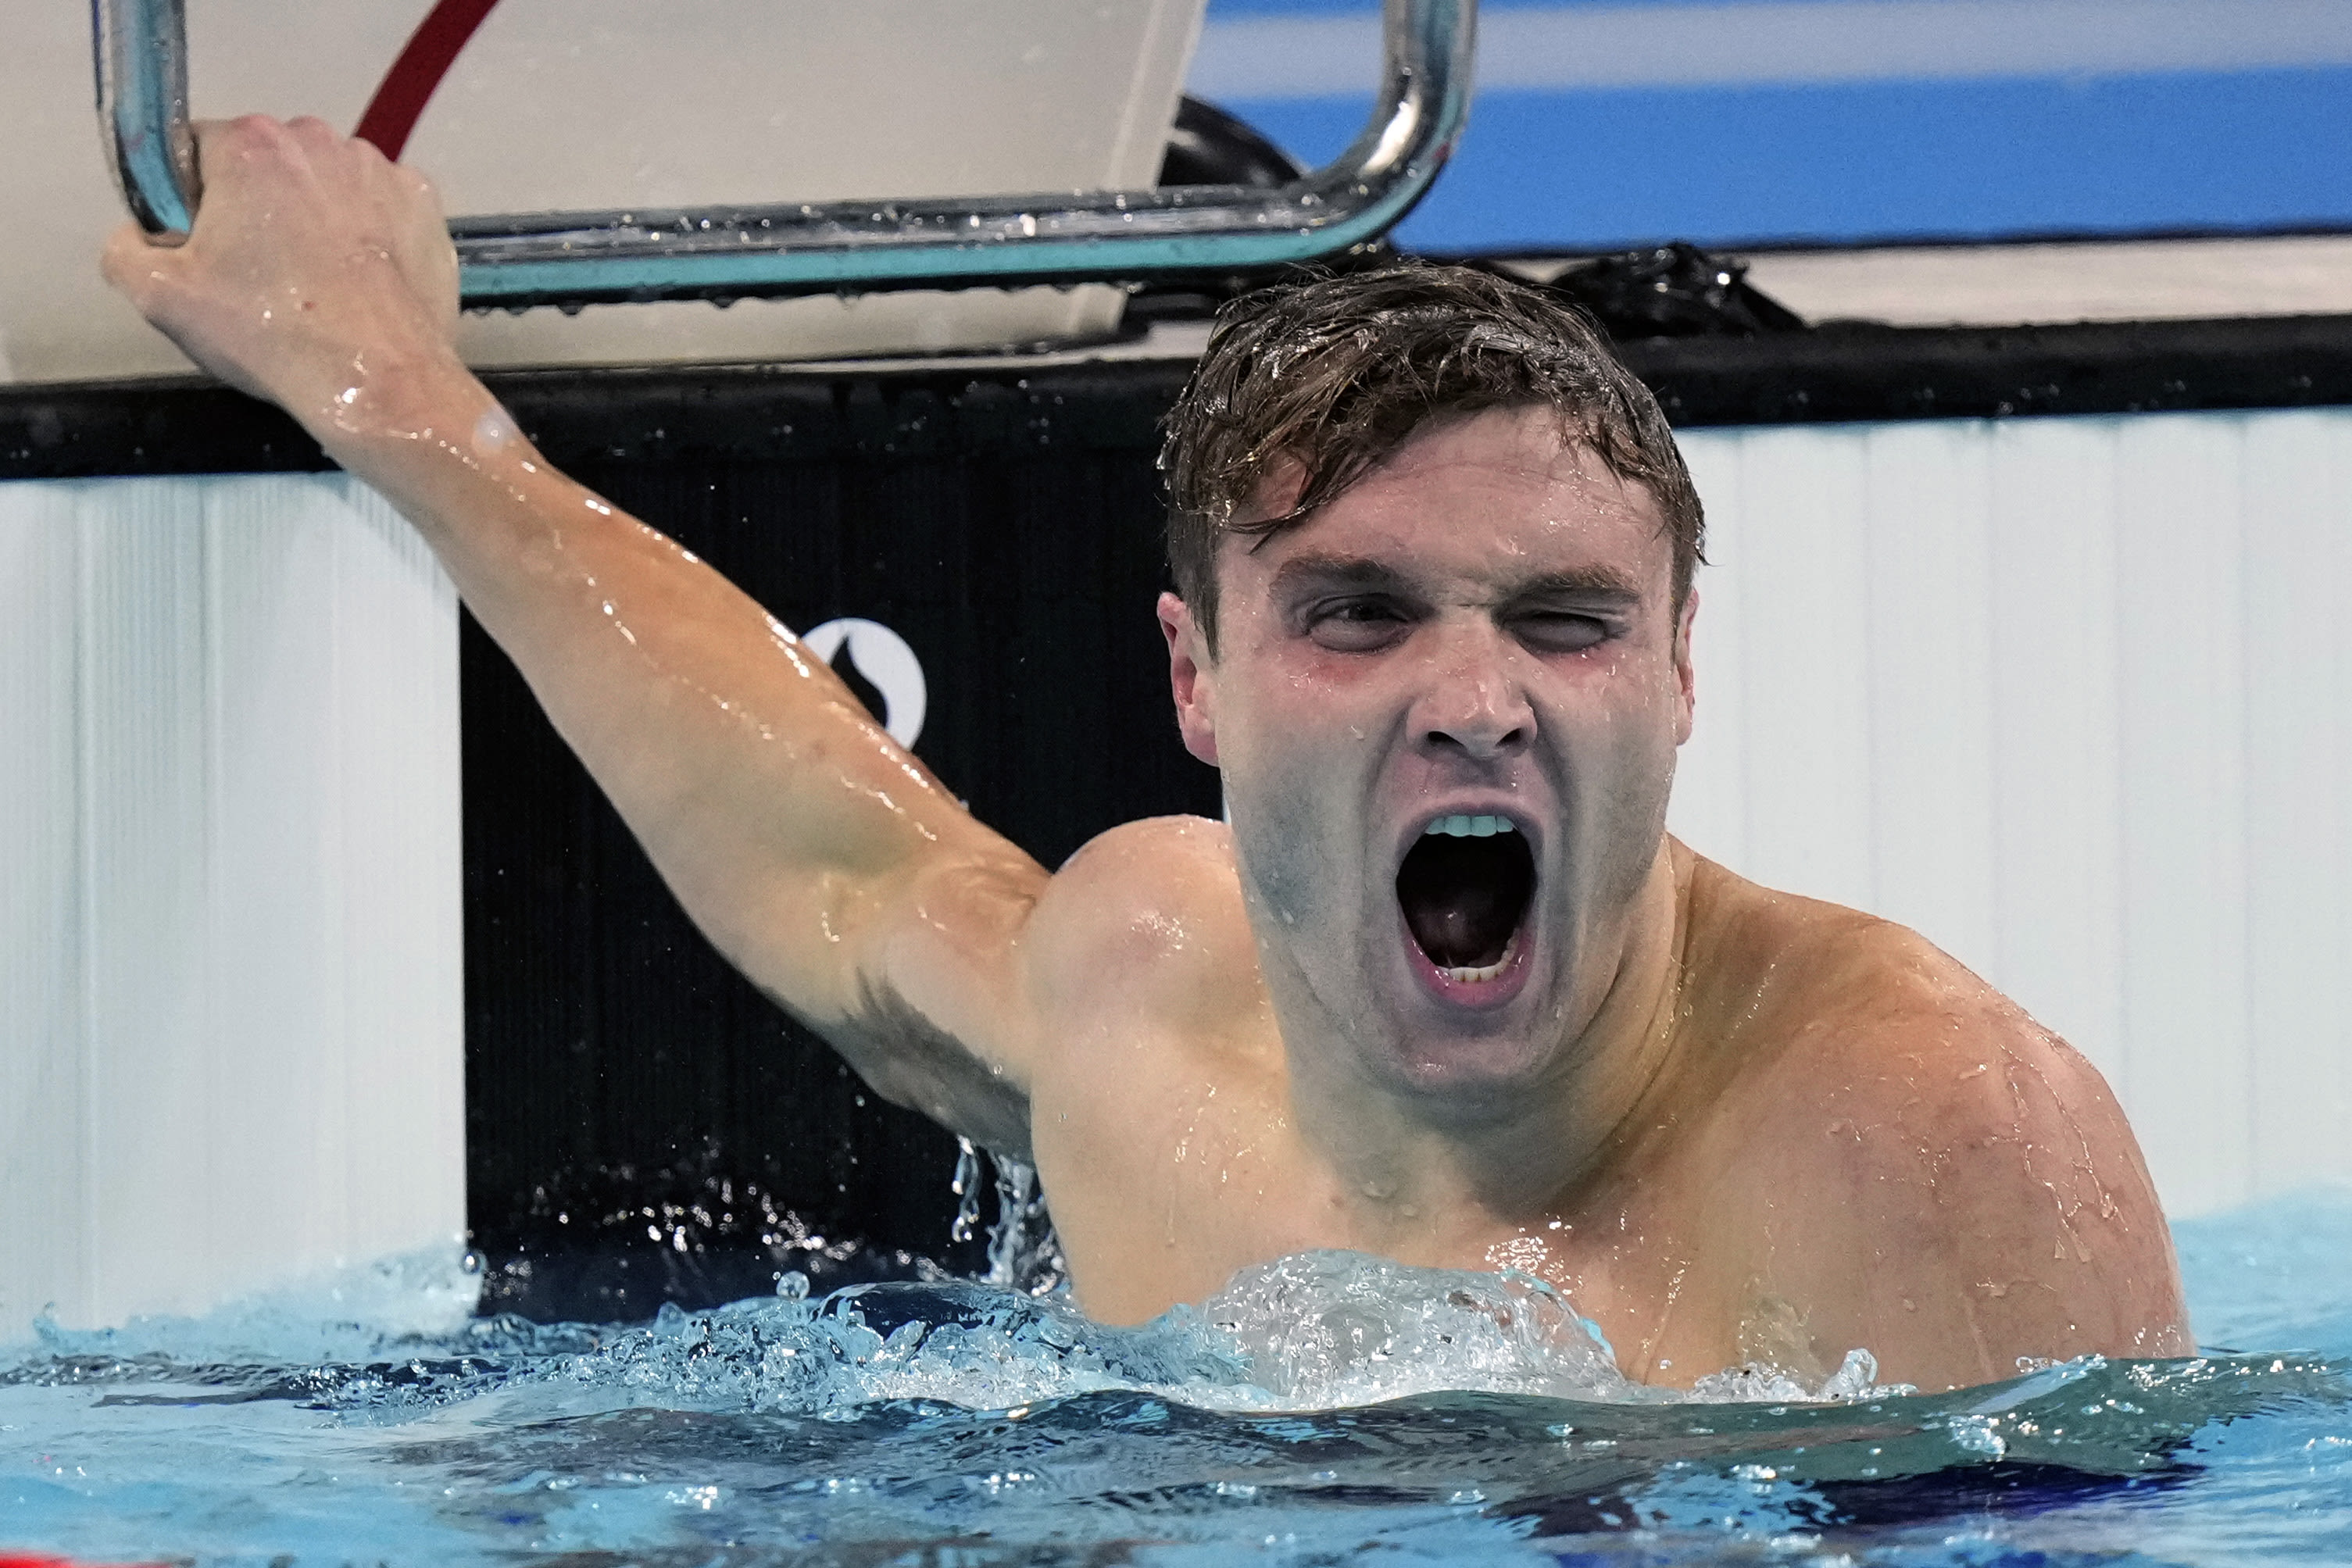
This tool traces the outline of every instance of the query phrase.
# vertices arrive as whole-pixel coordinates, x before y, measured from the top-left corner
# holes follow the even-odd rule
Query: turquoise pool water
[[[1622,1385],[1563,1302],[1509,1277],[1426,1273],[1327,1254],[1247,1275],[1208,1310],[1129,1332],[1097,1329],[1054,1301],[966,1282],[866,1287],[812,1301],[783,1296],[631,1326],[546,1326],[465,1317],[470,1289],[454,1259],[412,1258],[194,1321],[144,1322],[111,1333],[22,1333],[0,1357],[0,1547],[116,1563],[656,1565],[1340,1563],[1942,1564],[2337,1563],[2352,1560],[2352,1194],[2309,1195],[2176,1228],[2205,1358],[2170,1362],[2063,1364],[1986,1388],[1926,1398],[1874,1387],[1860,1357],[1822,1390],[1750,1377],[1673,1401]]]

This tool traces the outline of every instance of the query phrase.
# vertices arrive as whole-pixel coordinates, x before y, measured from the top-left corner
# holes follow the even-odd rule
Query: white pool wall
[[[1684,754],[1669,821],[1694,846],[1768,883],[1866,908],[1912,925],[2009,992],[2102,1067],[2133,1118],[2169,1212],[2188,1217],[2320,1180],[2352,1178],[2352,409],[1701,430],[1681,437],[1708,513],[1712,566],[1699,574],[1696,732]]]
[[[372,491],[340,475],[0,484],[0,1339],[15,1339],[45,1307],[68,1324],[112,1323],[136,1312],[189,1310],[328,1264],[448,1241],[465,1228],[461,882],[456,596],[417,537]]]

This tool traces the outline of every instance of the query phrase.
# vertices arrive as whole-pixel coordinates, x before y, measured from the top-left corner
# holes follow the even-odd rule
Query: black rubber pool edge
[[[1621,345],[1622,358],[1655,391],[1670,420],[1683,427],[2283,408],[2352,404],[2352,314],[1985,328],[1892,328],[1855,322],[1749,338],[1651,339]],[[1033,366],[1013,360],[812,369],[785,365],[593,367],[490,372],[485,379],[555,464],[705,460],[803,460],[998,452],[1012,448],[1130,449],[1157,446],[1157,422],[1183,382],[1188,361],[1148,359]],[[315,471],[330,466],[317,446],[282,413],[200,377],[0,386],[0,479]]]

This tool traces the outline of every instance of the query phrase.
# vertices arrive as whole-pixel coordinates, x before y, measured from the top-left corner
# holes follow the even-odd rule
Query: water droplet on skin
[[[502,409],[494,406],[481,413],[475,423],[471,442],[472,449],[478,456],[487,459],[497,455],[518,438],[519,433]],[[345,394],[346,402],[356,396],[356,388]]]

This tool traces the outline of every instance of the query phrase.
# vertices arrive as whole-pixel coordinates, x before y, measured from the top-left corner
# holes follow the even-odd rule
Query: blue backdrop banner
[[[2352,226],[2352,0],[1663,0],[1483,5],[1477,99],[1456,162],[1398,238],[1422,251],[1601,247],[1679,237],[1717,243]],[[1363,0],[1213,0],[1190,89],[1243,115],[1306,162],[1329,158],[1361,127],[1378,63],[1379,7]]]

